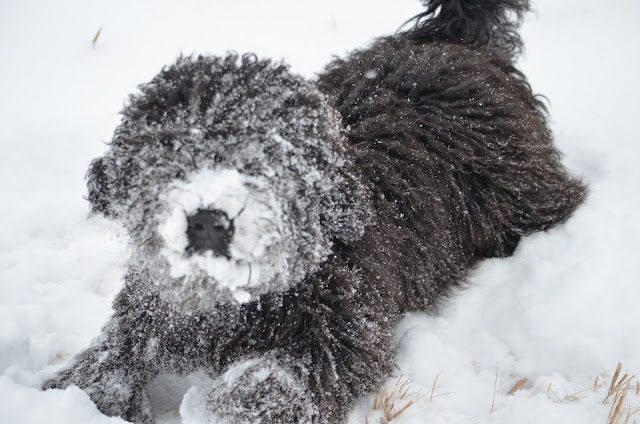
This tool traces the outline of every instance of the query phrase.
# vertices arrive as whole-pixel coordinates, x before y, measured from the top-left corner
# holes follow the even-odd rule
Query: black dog
[[[160,373],[186,374],[202,368],[215,380],[208,387],[190,391],[189,402],[201,408],[201,418],[216,423],[341,423],[356,398],[378,387],[390,374],[393,364],[392,329],[405,312],[431,310],[482,258],[510,256],[523,236],[562,223],[584,199],[586,187],[567,173],[552,142],[544,107],[512,62],[522,45],[516,31],[520,16],[530,8],[527,0],[424,0],[427,10],[413,19],[413,27],[331,63],[315,85],[289,73],[286,67],[249,56],[183,58],[163,71],[131,98],[107,154],[93,162],[88,174],[91,209],[121,221],[129,231],[135,250],[124,288],[115,301],[113,318],[90,348],[76,357],[72,366],[44,384],[44,388],[64,388],[73,383],[86,390],[102,412],[137,422],[151,422],[147,385]]]

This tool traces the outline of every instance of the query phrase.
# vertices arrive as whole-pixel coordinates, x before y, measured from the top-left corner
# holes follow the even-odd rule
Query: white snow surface
[[[295,71],[311,77],[335,54],[341,55],[376,36],[390,33],[422,7],[416,0],[361,0],[313,2],[294,0],[181,1],[147,0],[102,2],[25,0],[0,2],[0,200],[0,423],[116,423],[124,420],[102,416],[80,389],[38,391],[40,382],[90,343],[110,315],[112,297],[120,290],[128,256],[126,235],[120,226],[88,213],[84,175],[91,159],[102,154],[120,118],[116,114],[137,84],[147,81],[181,52],[223,54],[227,49],[286,59]],[[522,29],[527,51],[520,64],[536,91],[548,96],[557,144],[565,154],[565,164],[591,184],[588,202],[562,227],[524,239],[512,258],[486,261],[473,273],[470,286],[447,301],[437,315],[411,314],[398,326],[398,375],[412,378],[411,389],[423,396],[393,421],[397,423],[559,423],[606,424],[612,401],[602,402],[618,361],[632,373],[640,372],[638,241],[640,237],[640,211],[637,121],[640,114],[640,87],[637,83],[640,4],[637,0],[538,0]],[[372,395],[362,399],[350,414],[349,423],[379,422],[380,411],[372,411]],[[630,391],[625,406],[640,407],[640,396]],[[593,386],[597,375],[599,388],[578,393],[579,400],[565,401],[565,397]],[[507,392],[523,377],[529,380],[511,396]],[[177,411],[165,422],[180,422]],[[94,47],[91,42],[99,28],[103,28]]]

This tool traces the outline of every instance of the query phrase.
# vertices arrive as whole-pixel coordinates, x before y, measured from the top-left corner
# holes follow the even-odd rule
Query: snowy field
[[[109,316],[111,299],[119,289],[127,258],[126,237],[118,226],[88,212],[84,175],[91,159],[101,154],[119,120],[118,113],[127,95],[182,52],[223,54],[227,49],[286,59],[295,71],[311,77],[334,55],[341,55],[378,35],[389,34],[421,8],[417,0],[353,0],[314,2],[303,0],[184,0],[180,2],[141,0],[81,1],[1,0],[0,5],[0,391],[0,423],[77,424],[125,422],[101,415],[80,389],[38,391],[43,379],[87,346]],[[640,260],[640,182],[638,124],[640,117],[640,52],[639,0],[537,0],[537,14],[530,14],[522,30],[527,52],[520,62],[536,91],[548,96],[557,142],[569,167],[590,182],[590,199],[563,227],[524,239],[512,258],[486,261],[472,275],[470,288],[451,298],[437,316],[411,315],[396,330],[400,348],[397,374],[409,378],[411,394],[396,403],[396,412],[410,400],[416,401],[393,421],[400,424],[477,423],[557,423],[608,424],[612,398],[603,403],[618,361],[629,373],[640,372],[640,286],[638,267]],[[349,424],[380,423],[381,411],[373,411],[373,395],[362,399],[350,415]],[[634,380],[622,407],[634,412],[640,403]],[[178,412],[163,418],[167,422],[179,422]],[[527,381],[509,395],[515,384],[526,377]],[[102,26],[95,48],[91,41]],[[627,422],[640,421],[640,411]],[[398,377],[388,380],[391,389]]]

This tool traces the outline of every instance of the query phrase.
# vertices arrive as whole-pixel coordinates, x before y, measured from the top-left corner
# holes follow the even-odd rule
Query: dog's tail
[[[409,20],[406,24],[413,23],[413,27],[403,33],[407,37],[419,43],[442,42],[448,42],[476,47],[490,46],[502,48],[516,54],[522,49],[522,42],[517,32],[523,15],[531,8],[529,0],[421,0],[427,9]]]

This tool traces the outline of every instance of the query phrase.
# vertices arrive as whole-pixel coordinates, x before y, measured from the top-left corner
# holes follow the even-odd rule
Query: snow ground
[[[421,8],[415,0],[338,1],[260,0],[109,1],[0,1],[0,200],[0,423],[117,423],[123,420],[101,416],[81,390],[39,392],[37,388],[45,376],[87,346],[110,314],[110,301],[119,288],[127,256],[126,238],[119,227],[98,216],[89,218],[83,176],[91,159],[101,154],[120,118],[116,115],[127,95],[182,52],[223,54],[227,49],[286,59],[296,71],[311,77],[334,54],[340,55],[380,34],[390,33]],[[411,388],[424,395],[394,421],[398,423],[559,423],[606,424],[611,402],[603,403],[609,381],[618,361],[627,369],[640,372],[638,255],[640,170],[636,167],[640,89],[637,83],[640,4],[637,0],[537,0],[537,14],[530,15],[523,29],[527,50],[521,64],[535,89],[548,97],[558,143],[570,168],[590,181],[590,199],[565,226],[524,239],[513,258],[487,261],[475,272],[469,288],[448,301],[438,316],[409,315],[396,331],[401,344],[397,373],[412,378]],[[372,395],[356,405],[349,423],[379,422],[379,411],[371,411]],[[566,396],[592,386],[597,375],[603,388],[581,393],[582,400],[558,402]],[[640,395],[630,391],[626,405],[640,407]],[[510,397],[507,391],[523,377],[529,380]],[[90,43],[99,27],[103,30],[94,49]],[[490,412],[498,366],[494,411]],[[439,374],[433,400],[430,392]]]

